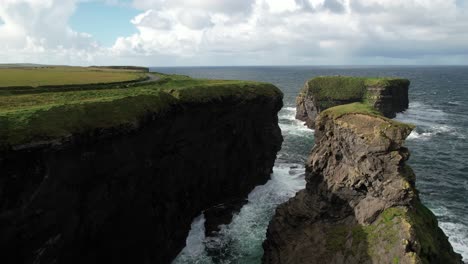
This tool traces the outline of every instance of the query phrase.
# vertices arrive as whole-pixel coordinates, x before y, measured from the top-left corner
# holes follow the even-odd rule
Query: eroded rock
[[[315,145],[306,165],[307,188],[301,191],[293,198],[284,204],[279,206],[268,228],[264,249],[263,263],[271,264],[356,263],[461,263],[461,256],[454,252],[446,236],[438,226],[435,216],[420,202],[415,185],[415,175],[406,162],[409,157],[408,149],[403,146],[404,140],[412,130],[412,126],[393,121],[380,116],[367,113],[343,113],[341,106],[322,112],[315,122]]]

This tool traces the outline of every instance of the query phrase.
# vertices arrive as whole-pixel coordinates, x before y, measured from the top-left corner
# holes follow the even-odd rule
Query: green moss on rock
[[[412,227],[417,241],[412,246],[417,252],[423,263],[462,263],[460,254],[455,256],[452,254],[453,249],[446,236],[440,228],[439,228],[436,216],[426,207],[419,201],[416,201],[412,209],[408,211],[406,218]]]
[[[331,255],[341,252],[345,256],[359,256],[360,258],[371,259],[379,263],[385,259],[389,259],[388,256],[392,256],[393,263],[461,263],[461,260],[452,254],[453,250],[451,246],[443,232],[438,226],[436,218],[431,211],[418,201],[415,201],[413,206],[409,208],[405,207],[392,207],[384,210],[372,224],[368,225],[348,225],[330,226],[327,232],[326,241],[326,246]]]

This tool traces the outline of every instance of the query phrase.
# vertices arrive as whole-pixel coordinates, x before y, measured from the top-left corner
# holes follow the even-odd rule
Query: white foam
[[[465,263],[468,263],[468,236],[467,231],[468,227],[462,224],[458,223],[444,222],[440,222],[439,225],[445,233],[449,238],[449,240],[453,247],[455,251],[461,254]]]
[[[395,119],[406,123],[410,123],[416,125],[416,129],[408,136],[408,140],[426,140],[430,139],[435,136],[442,135],[450,135],[455,136],[459,138],[465,138],[464,134],[459,132],[457,128],[446,124],[449,119],[450,118],[448,114],[441,110],[432,108],[431,106],[424,104],[420,102],[411,102],[408,110],[402,113],[398,113]]]
[[[430,139],[430,138],[433,134],[429,132],[423,133],[419,133],[413,130],[407,138],[409,140],[414,140],[412,139],[419,140],[425,140],[423,141]]]
[[[455,252],[462,254],[464,262],[468,262],[468,236],[467,229],[468,231],[468,226],[461,223],[454,223],[447,221],[443,221],[439,220],[439,226],[449,238],[449,240],[453,247]],[[453,218],[455,217],[448,208],[440,205],[430,210],[440,219],[444,217]]]
[[[279,118],[280,120],[279,125],[282,131],[283,135],[290,135],[304,137],[309,137],[313,134],[313,130],[305,126],[304,122],[301,121],[296,119],[295,116],[296,109],[292,107],[284,107],[279,114]]]
[[[450,101],[446,104],[453,105],[459,106],[457,105],[462,105],[462,102],[458,101]]]
[[[296,120],[295,117],[295,112],[281,111],[279,114],[279,118],[280,120],[283,119],[291,121],[295,121]]]
[[[280,123],[279,125],[283,135],[291,135],[305,137],[309,137],[313,135],[314,131],[306,127],[306,126],[294,123],[292,124],[288,124]]]
[[[276,207],[280,204],[286,201],[298,191],[305,187],[304,170],[304,166],[297,164],[277,164],[274,168],[270,180],[264,185],[256,187],[248,196],[248,203],[242,207],[241,211],[235,216],[230,224],[222,226],[220,231],[217,236],[210,238],[204,238],[204,228],[199,227],[204,223],[200,218],[195,219],[192,225],[192,228],[187,239],[187,245],[173,263],[175,264],[198,263],[212,263],[211,259],[207,256],[206,250],[212,250],[217,252],[224,260],[219,263],[245,263],[252,260],[256,262],[260,262],[262,254],[262,243],[265,238],[267,227]]]
[[[194,219],[191,225],[191,229],[187,237],[186,242],[186,247],[183,249],[172,263],[188,263],[211,264],[212,262],[210,258],[206,255],[204,242],[205,240],[205,228],[204,226],[205,222],[205,218],[203,213]],[[192,260],[198,260],[195,262]]]
[[[285,107],[281,109],[285,111],[294,112],[295,113],[296,112],[296,108],[292,107]]]

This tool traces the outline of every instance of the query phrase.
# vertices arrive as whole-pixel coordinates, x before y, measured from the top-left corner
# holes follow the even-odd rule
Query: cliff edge
[[[401,123],[385,118],[371,106],[359,102],[326,109],[318,117],[315,124],[315,145],[306,164],[306,189],[301,191],[292,199],[278,207],[268,229],[264,249],[263,263],[269,264],[316,263],[461,263],[461,256],[455,253],[432,212],[421,203],[415,185],[415,175],[406,162],[409,157],[409,151],[402,144],[414,127]]]
[[[307,81],[302,89],[296,99],[296,119],[304,121],[309,128],[314,128],[316,119],[319,113],[331,107],[356,102],[363,102],[368,104],[383,115],[390,118],[395,117],[396,113],[404,111],[408,108],[408,91],[410,83],[408,79],[390,78],[368,78],[356,77],[334,76],[325,76],[321,77],[317,77]]]
[[[277,115],[282,106],[282,92],[272,84],[237,81],[199,80],[187,77],[158,74],[159,81],[130,87],[125,86],[107,87],[84,86],[79,89],[71,90],[66,87],[1,90],[0,97],[0,257],[3,263],[170,263],[183,248],[192,221],[204,209],[237,199],[244,199],[252,189],[268,180],[282,141]]]

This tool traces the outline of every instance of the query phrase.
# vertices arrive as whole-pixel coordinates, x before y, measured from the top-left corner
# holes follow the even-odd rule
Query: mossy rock
[[[330,226],[327,230],[326,245],[329,255],[341,254],[345,257],[359,258],[362,262],[383,263],[388,260],[392,260],[392,263],[452,263],[457,264],[461,263],[461,256],[453,252],[453,249],[443,231],[439,228],[435,215],[419,201],[416,199],[411,207],[392,207],[384,210],[372,224],[368,225],[348,225]]]

